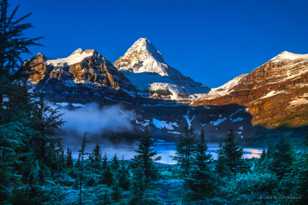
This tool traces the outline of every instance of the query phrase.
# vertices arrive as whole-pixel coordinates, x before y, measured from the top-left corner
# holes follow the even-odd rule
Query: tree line
[[[0,204],[62,204],[66,201],[70,204],[128,204],[134,205],[153,204],[164,204],[157,191],[164,188],[159,185],[166,176],[165,172],[173,173],[167,177],[181,181],[180,189],[184,191],[179,200],[181,204],[301,204],[307,203],[308,171],[307,139],[303,152],[295,151],[287,140],[283,139],[263,152],[260,159],[243,160],[243,151],[237,142],[236,136],[231,130],[221,145],[216,160],[207,152],[206,133],[203,128],[198,136],[191,128],[185,128],[182,135],[177,142],[175,159],[178,163],[166,168],[155,162],[157,155],[153,147],[154,141],[149,132],[145,132],[144,136],[140,137],[136,154],[132,160],[121,160],[115,155],[112,160],[108,160],[106,155],[102,156],[100,145],[96,145],[91,153],[87,153],[87,136],[83,138],[77,159],[74,159],[72,151],[68,148],[66,152],[58,131],[63,123],[60,112],[45,103],[44,93],[29,89],[27,83],[27,76],[32,72],[23,61],[23,56],[30,52],[30,47],[37,45],[40,38],[29,38],[25,34],[32,25],[24,22],[30,14],[17,17],[18,7],[9,10],[8,0],[0,0],[0,7],[0,179]]]

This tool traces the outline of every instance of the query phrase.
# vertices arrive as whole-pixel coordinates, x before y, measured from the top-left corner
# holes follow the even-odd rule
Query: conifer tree
[[[270,168],[277,176],[277,177],[281,179],[281,178],[289,173],[290,173],[293,161],[293,151],[291,146],[288,141],[284,138],[282,138],[276,145],[272,154],[272,162],[270,166]]]
[[[128,190],[130,186],[129,173],[128,168],[122,163],[119,169],[118,180],[119,182],[119,186],[124,190]]]
[[[61,115],[57,109],[52,108],[45,103],[44,96],[41,92],[37,94],[39,100],[36,106],[36,111],[34,117],[34,128],[37,134],[32,136],[31,143],[34,149],[36,157],[37,158],[53,171],[59,171],[59,169],[63,168],[64,161],[63,150],[63,146],[62,142],[60,138],[56,136],[58,129],[62,126],[63,122],[60,117]]]
[[[112,161],[111,162],[111,167],[113,171],[117,171],[119,168],[119,163],[116,153],[113,157]]]
[[[114,181],[113,174],[109,165],[107,165],[107,166],[103,171],[101,183],[102,181],[102,183],[107,185],[110,186],[112,185]]]
[[[133,175],[131,193],[131,198],[129,202],[129,205],[143,205],[145,200],[146,181],[145,178],[143,170],[141,168],[137,168],[133,170]]]
[[[78,162],[79,163],[78,165],[79,171],[78,169],[79,181],[79,204],[81,205],[83,202],[82,194],[83,184],[83,176],[84,166],[83,168],[84,158],[86,154],[85,151],[87,141],[86,139],[86,135],[84,135],[82,139],[81,146],[79,151]]]
[[[97,170],[99,170],[101,166],[101,160],[100,145],[98,144],[96,144],[95,149],[94,147],[90,160],[91,158],[91,163],[93,168]]]
[[[221,149],[219,152],[217,164],[216,169],[220,174],[225,175],[229,175],[236,174],[236,173],[244,171],[245,168],[243,159],[242,158],[243,152],[241,147],[237,145],[236,141],[235,140],[235,136],[232,130],[230,130],[222,145]]]
[[[304,145],[307,146],[308,146],[308,132],[306,135],[305,133],[304,140]]]
[[[116,181],[113,183],[111,197],[113,201],[118,202],[121,198],[121,192],[118,181]]]
[[[194,160],[192,165],[192,169],[189,175],[185,180],[185,183],[188,188],[192,191],[192,195],[197,199],[202,199],[203,197],[212,195],[214,191],[214,186],[215,180],[211,170],[210,171],[209,164],[211,160],[211,155],[206,153],[207,151],[207,146],[205,140],[205,136],[204,129],[201,129],[200,139],[197,144],[196,149],[194,153]]]
[[[102,170],[101,181],[100,179],[101,183],[102,183],[107,185],[110,186],[112,185],[114,181],[114,177],[110,166],[108,163],[108,161],[106,153],[105,152],[103,159],[102,166]]]
[[[30,47],[34,45],[38,45],[37,41],[40,38],[29,38],[25,36],[25,32],[29,30],[33,26],[29,23],[23,23],[31,14],[30,13],[20,17],[17,17],[18,9],[20,7],[15,7],[10,13],[9,9],[9,5],[8,0],[0,0],[0,49],[1,47],[0,56],[0,111],[1,115],[2,113],[4,97],[5,95],[9,102],[9,109],[12,111],[5,113],[10,116],[0,116],[0,123],[2,118],[2,117],[7,119],[10,117],[14,117],[19,111],[23,109],[26,104],[22,99],[27,99],[23,97],[28,95],[27,90],[25,87],[25,82],[27,75],[27,73],[23,65],[23,55],[30,53]]]
[[[221,176],[225,176],[229,174],[227,173],[230,173],[229,167],[227,167],[227,165],[226,158],[224,154],[223,146],[224,145],[220,144],[218,153],[218,157],[217,157],[215,170],[218,175]]]
[[[298,205],[303,205],[307,204],[308,198],[308,163],[308,153],[305,153],[303,157],[304,157],[303,165],[302,166],[302,170],[300,170],[299,177],[299,182],[298,191],[297,191],[299,196]]]
[[[72,152],[69,148],[67,148],[66,159],[66,168],[70,168],[69,169],[73,167]]]
[[[195,146],[195,142],[192,130],[185,127],[184,130],[184,136],[181,137],[178,141],[176,145],[176,155],[174,158],[177,162],[178,166],[180,167],[181,173],[184,176],[188,176],[190,172],[191,168],[191,164],[193,160],[193,154]]]
[[[110,197],[107,191],[105,191],[102,199],[99,204],[100,205],[110,205],[111,203]]]
[[[0,90],[0,171],[1,178],[0,189],[0,203],[4,202],[9,198],[11,188],[10,185],[14,184],[18,186],[19,180],[21,175],[21,182],[25,183],[26,190],[22,190],[26,197],[25,201],[31,202],[30,198],[35,193],[33,184],[42,181],[37,179],[44,179],[38,173],[42,173],[41,169],[43,161],[38,161],[34,155],[35,151],[31,145],[31,138],[37,134],[34,125],[34,116],[37,111],[35,106],[37,102],[33,102],[26,86],[27,74],[25,67],[23,65],[23,56],[29,52],[30,46],[37,45],[37,38],[29,38],[25,36],[25,33],[31,26],[31,24],[23,22],[31,15],[29,14],[17,18],[18,7],[15,7],[10,13],[9,8],[8,0],[1,0],[0,3]],[[31,200],[31,201],[38,204],[38,201]],[[34,175],[38,177],[35,180]]]
[[[158,174],[158,173],[154,164],[154,162],[153,158],[155,157],[156,153],[153,148],[154,142],[152,138],[150,136],[147,131],[145,135],[141,137],[139,143],[138,147],[136,151],[136,154],[132,161],[132,168],[142,170],[146,183],[148,183],[157,178]]]
[[[106,153],[105,153],[103,157],[102,167],[102,171],[103,170],[107,169],[108,163],[108,161]]]

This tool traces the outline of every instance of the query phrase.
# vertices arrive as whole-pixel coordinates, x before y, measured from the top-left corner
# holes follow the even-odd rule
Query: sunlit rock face
[[[192,79],[181,74],[179,71],[167,64],[162,55],[148,39],[144,38],[140,38],[126,51],[124,55],[117,60],[114,64],[117,69],[125,74],[127,78],[131,80],[131,81],[140,92],[153,98],[160,99],[165,99],[182,101],[189,100],[189,96],[194,93],[206,92],[209,90],[208,87],[192,80]]]
[[[38,84],[40,81],[44,79],[47,72],[47,68],[46,61],[45,57],[41,54],[37,54],[35,58],[34,58],[29,62],[27,64],[28,67],[31,68],[31,73],[29,77],[29,81],[34,84]]]
[[[126,78],[122,73],[118,72],[116,68],[104,57],[96,51],[92,49],[85,50],[77,49],[67,57],[63,58],[48,60],[41,54],[39,54],[26,63],[26,66],[30,72],[29,81],[38,87],[43,87],[47,89],[47,92],[52,91],[55,87],[57,92],[64,92],[76,89],[88,90],[86,92],[94,91],[93,95],[99,95],[100,91],[107,89],[114,90],[114,92],[119,90],[130,94],[134,94],[134,86]],[[82,93],[80,93],[81,97]]]
[[[253,72],[239,76],[220,87],[213,89],[207,94],[200,95],[197,99],[193,101],[192,105],[217,105],[236,104],[245,106],[253,118],[252,120],[253,124],[262,125],[269,127],[276,127],[285,125],[289,126],[296,127],[308,124],[308,54],[297,54],[285,51],[276,56],[254,70]]]
[[[120,104],[128,111],[134,113],[135,118],[132,123],[133,136],[142,132],[150,125],[153,136],[157,137],[162,136],[168,139],[181,136],[184,124],[189,124],[197,133],[201,126],[206,128],[208,140],[222,139],[231,128],[237,135],[244,142],[248,141],[257,136],[264,137],[264,133],[269,131],[262,126],[273,128],[287,125],[293,128],[308,124],[308,55],[301,55],[288,52],[284,52],[271,59],[250,73],[241,75],[221,86],[210,90],[205,86],[186,77],[166,63],[159,51],[144,37],[135,42],[127,52],[113,64],[95,50],[91,49],[86,50],[78,49],[65,58],[49,59],[40,53],[24,64],[29,71],[29,82],[33,88],[44,91],[49,101],[56,104],[65,104],[64,109],[74,109],[94,103],[100,106],[116,105]]]

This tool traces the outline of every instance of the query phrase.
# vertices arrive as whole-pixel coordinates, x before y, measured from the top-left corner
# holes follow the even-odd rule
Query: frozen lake
[[[101,151],[102,155],[106,154],[109,160],[116,154],[119,159],[129,160],[134,157],[137,146],[136,144],[127,144],[123,143],[119,144],[105,143],[101,143]],[[176,152],[176,144],[173,142],[160,142],[155,144],[154,149],[157,153],[158,158],[157,162],[165,164],[174,164],[176,163],[173,158]],[[259,158],[262,152],[262,148],[243,147],[244,158]],[[216,159],[219,148],[219,143],[208,143],[208,153],[212,154],[213,159]],[[70,147],[73,151],[74,158],[77,158],[78,154],[79,147],[77,146],[75,147]],[[88,144],[86,148],[87,153],[91,153],[95,145],[93,144]]]

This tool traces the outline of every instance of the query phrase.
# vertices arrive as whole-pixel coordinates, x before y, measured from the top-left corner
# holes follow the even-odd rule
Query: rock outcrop
[[[220,87],[211,90],[208,94],[200,95],[197,99],[192,102],[192,105],[218,105],[235,104],[247,107],[248,112],[252,115],[252,123],[255,125],[262,125],[269,127],[289,126],[296,127],[302,126],[308,124],[308,55],[295,54],[286,51],[273,58],[256,69],[253,72],[237,77],[224,85]]]
[[[78,89],[82,90],[86,90],[87,93],[91,93],[95,96],[103,95],[107,88],[111,92],[121,91],[129,95],[133,95],[135,91],[134,87],[125,76],[121,73],[104,57],[94,50],[90,49],[86,50],[78,49],[67,57],[53,60],[47,60],[45,56],[41,54],[37,55],[27,62],[26,61],[26,66],[30,72],[29,81],[38,88],[44,88],[45,93],[50,93],[50,95],[57,94],[56,92],[72,93],[76,93]]]

